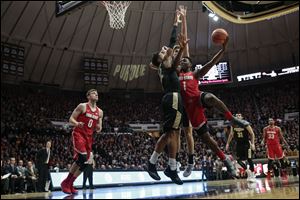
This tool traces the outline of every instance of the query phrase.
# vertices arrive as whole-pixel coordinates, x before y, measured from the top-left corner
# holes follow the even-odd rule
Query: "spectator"
[[[26,171],[25,175],[26,173],[27,187],[27,192],[36,192],[37,190],[37,184],[36,186],[37,180],[37,170],[33,165],[31,161],[28,161],[27,168],[26,167]]]
[[[18,181],[19,174],[16,166],[15,165],[15,161],[16,163],[15,157],[11,157],[10,159],[10,163],[6,168],[6,174],[9,173],[11,174],[9,180],[9,189],[11,194],[15,194],[17,181]]]
[[[55,172],[59,172],[60,167],[58,162],[57,164],[56,162],[56,166],[54,168]]]
[[[216,171],[216,179],[219,180],[223,180],[222,170],[223,164],[223,163],[219,158],[215,161]]]
[[[208,159],[207,161],[207,156],[204,156],[202,162],[201,160],[202,175],[202,181],[204,181],[204,175],[206,178],[206,180],[210,180],[209,171],[209,167],[210,165]]]
[[[2,161],[2,158],[1,161],[1,194],[6,194],[8,193],[9,185],[9,178],[6,173],[5,171],[5,167]]]
[[[19,160],[18,164],[17,169],[19,175],[18,178],[18,191],[22,193],[26,192],[25,191],[25,183],[26,177],[25,173],[26,169],[23,165],[23,160]]]

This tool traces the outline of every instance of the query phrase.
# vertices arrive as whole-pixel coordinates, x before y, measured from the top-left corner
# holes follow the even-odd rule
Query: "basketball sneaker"
[[[70,187],[70,189],[72,194],[78,194],[78,190],[75,189],[73,185]]]
[[[173,170],[173,172],[170,168],[170,166],[169,166],[164,170],[164,174],[168,177],[175,183],[179,185],[182,185],[183,183],[181,179],[179,177],[176,170]]]
[[[253,172],[249,170],[247,170],[247,181],[250,182],[256,182],[256,178],[254,172]]]
[[[156,165],[151,163],[152,162],[148,161],[148,166],[146,170],[151,177],[155,180],[161,180],[160,176],[158,174],[156,169]]]
[[[188,165],[184,171],[183,176],[186,177],[190,176],[194,167],[194,164],[188,164]]]
[[[232,178],[236,178],[236,170],[234,166],[232,160],[233,162],[233,160],[232,156],[228,155],[226,155],[226,157],[224,161],[223,161],[227,169],[227,171]]]
[[[233,125],[237,125],[239,127],[243,127],[243,128],[251,124],[247,121],[239,119],[236,117],[234,115],[231,121],[232,126]]]
[[[71,193],[71,188],[68,182],[67,183],[65,179],[61,184],[61,188],[63,192],[67,194],[71,194],[72,192]]]

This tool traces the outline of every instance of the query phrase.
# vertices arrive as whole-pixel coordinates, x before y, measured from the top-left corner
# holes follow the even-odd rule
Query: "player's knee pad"
[[[273,168],[273,160],[270,160],[269,158],[268,165],[268,170],[272,170]]]
[[[80,167],[79,170],[82,171],[83,171],[86,166],[87,156],[86,154],[79,154],[78,158],[76,162],[76,164]]]
[[[199,136],[204,138],[209,136],[208,131],[207,124],[206,123],[203,125],[198,129],[195,129],[195,131],[198,135]]]

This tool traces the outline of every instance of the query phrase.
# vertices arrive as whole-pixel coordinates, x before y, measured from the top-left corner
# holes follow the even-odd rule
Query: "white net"
[[[120,29],[124,28],[125,24],[125,19],[124,21],[126,11],[129,6],[131,2],[132,1],[101,1],[101,2],[106,8],[109,14],[110,27],[116,29]]]

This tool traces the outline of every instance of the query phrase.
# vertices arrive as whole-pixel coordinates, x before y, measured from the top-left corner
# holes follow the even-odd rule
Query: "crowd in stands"
[[[86,101],[84,93],[66,92],[50,93],[40,89],[36,89],[2,85],[1,93],[1,174],[11,163],[10,158],[14,157],[16,161],[20,166],[17,174],[18,178],[17,185],[22,185],[22,179],[27,180],[33,178],[26,172],[25,167],[31,170],[34,166],[36,153],[42,146],[46,140],[52,140],[52,154],[50,160],[50,168],[69,169],[72,162],[73,148],[69,129],[55,128],[50,120],[67,121],[75,107],[80,103]],[[97,169],[105,170],[124,169],[142,170],[150,157],[157,139],[144,132],[133,132],[129,126],[129,122],[142,122],[146,121],[150,123],[161,120],[160,108],[161,94],[147,95],[137,99],[116,98],[112,95],[100,93],[98,105],[104,111],[103,128],[102,133],[95,135],[93,148]],[[256,150],[254,158],[266,158],[265,148],[260,142],[262,138],[262,128],[267,125],[268,117],[274,117],[283,131],[290,148],[285,150],[288,155],[298,155],[299,147],[299,118],[289,121],[284,120],[284,113],[299,111],[299,88],[297,83],[291,82],[282,86],[277,84],[258,86],[250,86],[246,88],[231,88],[210,91],[223,100],[233,113],[241,112],[246,120],[250,121],[256,137]],[[194,134],[196,161],[195,169],[202,169],[201,160],[206,156],[211,156],[212,154],[198,136]],[[214,128],[210,126],[209,131],[224,151],[228,133],[226,127]],[[183,168],[187,165],[186,141],[183,133],[181,134],[182,148],[179,155]],[[223,115],[214,109],[210,109],[205,112],[209,119],[224,119]],[[158,164],[158,169],[164,169],[167,159],[166,154],[163,154]],[[26,190],[21,186],[19,186],[20,191]],[[34,190],[34,183],[32,186],[29,190]]]

